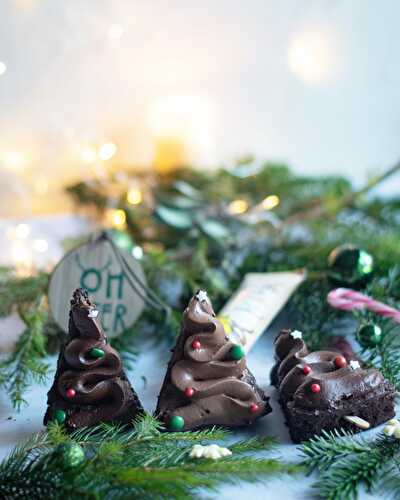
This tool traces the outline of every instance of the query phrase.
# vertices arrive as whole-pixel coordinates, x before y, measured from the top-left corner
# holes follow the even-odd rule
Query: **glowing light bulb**
[[[331,79],[334,75],[337,69],[337,47],[333,38],[332,33],[314,29],[310,29],[296,34],[293,38],[289,45],[288,54],[288,64],[291,71],[300,79],[309,84],[317,84]]]
[[[17,151],[11,151],[4,154],[2,159],[5,167],[14,170],[22,170],[27,164],[27,158],[21,153]]]
[[[121,39],[124,33],[124,30],[122,26],[118,24],[111,24],[108,29],[108,38],[111,40],[116,40]]]
[[[26,239],[29,235],[31,230],[29,226],[26,224],[18,224],[15,228],[15,232],[14,232],[16,240],[17,239]]]
[[[96,159],[97,156],[96,151],[93,147],[88,146],[88,147],[83,148],[81,151],[81,156],[82,160],[86,163],[93,163]]]
[[[106,214],[106,218],[108,223],[115,227],[120,229],[124,227],[126,222],[126,215],[123,209],[109,209]]]
[[[136,188],[131,188],[127,194],[127,201],[129,204],[136,205],[141,203],[142,201],[142,193],[140,189]]]
[[[241,214],[247,211],[248,207],[248,205],[247,201],[240,199],[231,202],[228,207],[228,212],[233,215]]]
[[[48,242],[44,239],[35,239],[33,243],[33,247],[36,252],[43,253],[47,251],[48,249]]]
[[[274,208],[279,205],[280,201],[279,197],[276,195],[269,195],[263,200],[261,204],[263,209],[270,210]]]
[[[0,62],[0,76],[5,74],[6,70],[7,72],[7,67],[5,63],[1,61]]]
[[[107,142],[109,143],[105,143],[99,148],[98,153],[99,158],[105,161],[111,159],[115,154],[117,150],[117,146],[113,143],[111,142]]]

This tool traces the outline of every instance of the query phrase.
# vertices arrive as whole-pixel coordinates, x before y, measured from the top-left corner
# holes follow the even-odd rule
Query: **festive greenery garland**
[[[330,335],[338,333],[352,336],[360,341],[360,355],[367,365],[379,367],[385,376],[400,389],[399,328],[391,322],[365,311],[354,313],[335,310],[326,303],[326,295],[340,281],[360,288],[366,293],[395,307],[400,305],[400,273],[397,265],[400,259],[400,198],[386,200],[365,196],[368,190],[400,169],[397,165],[373,180],[363,190],[355,191],[346,179],[335,177],[306,178],[294,175],[287,167],[280,165],[256,165],[251,163],[228,170],[221,169],[212,173],[187,169],[178,171],[168,177],[141,176],[125,176],[123,181],[111,177],[108,182],[82,182],[67,189],[78,205],[95,207],[99,219],[119,211],[119,228],[112,233],[115,243],[125,248],[141,246],[145,252],[142,261],[150,287],[165,301],[172,310],[171,321],[165,324],[162,315],[157,318],[153,311],[146,311],[134,327],[112,340],[131,363],[140,345],[139,339],[143,333],[161,342],[169,341],[176,333],[181,312],[192,293],[199,288],[207,289],[218,311],[234,291],[246,273],[308,268],[308,278],[289,303],[289,316],[295,328],[301,329],[310,348],[319,349],[327,345]],[[16,277],[11,269],[0,269],[0,316],[6,316],[16,308],[27,326],[12,354],[0,363],[0,385],[7,389],[15,406],[19,408],[24,402],[24,390],[33,382],[44,380],[48,368],[43,358],[58,345],[60,333],[48,314],[46,300],[49,275],[41,272],[34,276],[25,278]],[[359,261],[329,264],[327,259],[332,250],[346,242],[374,257],[373,273],[360,273]],[[344,498],[354,496],[362,475],[348,490],[330,494],[318,483],[321,492],[333,498]],[[322,443],[327,446],[338,446],[342,439],[335,435]],[[132,182],[140,186],[141,197],[129,196]],[[390,447],[381,447],[379,440],[375,445],[388,457],[395,456]],[[26,462],[18,457],[16,467],[22,470]],[[351,259],[345,248],[340,251],[344,260]],[[380,467],[376,469],[377,479],[385,472]],[[140,204],[129,204],[131,199],[142,200]],[[3,471],[9,470],[10,462],[4,462]],[[375,328],[381,328],[378,342]],[[105,447],[115,444],[112,439]]]

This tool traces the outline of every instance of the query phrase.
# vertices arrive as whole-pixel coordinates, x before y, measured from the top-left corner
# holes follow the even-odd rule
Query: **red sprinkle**
[[[196,349],[200,349],[201,345],[200,341],[196,340],[194,340],[191,345],[193,349],[198,350]]]
[[[76,391],[72,388],[70,388],[66,390],[66,395],[68,398],[72,398],[76,395]]]
[[[334,358],[334,363],[337,368],[342,368],[346,366],[347,365],[347,361],[345,357],[343,356],[338,356]]]
[[[184,394],[188,397],[192,397],[194,393],[194,389],[190,387],[187,387],[184,392]]]
[[[305,375],[308,375],[311,371],[311,367],[307,365],[306,364],[303,368],[303,370],[302,370]]]
[[[314,393],[319,393],[321,390],[321,388],[319,384],[313,383],[311,386],[311,391]]]
[[[250,411],[251,413],[255,413],[258,412],[259,408],[260,407],[256,404],[254,403],[250,405]]]

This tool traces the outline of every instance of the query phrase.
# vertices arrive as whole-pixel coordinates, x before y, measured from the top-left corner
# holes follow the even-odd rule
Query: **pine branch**
[[[380,435],[373,441],[368,443],[360,437],[353,437],[350,433],[343,432],[327,433],[304,444],[301,450],[305,457],[303,464],[310,472],[316,468],[320,473],[320,477],[314,486],[319,497],[329,500],[336,500],[357,499],[361,484],[369,491],[377,487],[386,475],[391,466],[392,460],[400,455],[400,441],[391,437]]]
[[[47,434],[37,435],[23,446],[17,449],[0,466],[0,496],[8,499],[33,498],[40,500],[46,498],[69,498],[73,494],[85,499],[122,498],[148,498],[173,499],[196,498],[198,489],[214,491],[221,483],[235,483],[239,481],[260,481],[274,474],[295,473],[302,469],[298,465],[285,463],[275,459],[263,459],[241,455],[252,450],[261,451],[271,447],[272,438],[253,439],[247,447],[242,441],[232,445],[233,456],[216,461],[190,458],[190,451],[194,443],[200,443],[212,437],[222,437],[218,430],[199,432],[164,434],[159,422],[148,415],[136,422],[136,428],[127,433],[115,425],[101,425],[94,429],[81,429],[70,436],[66,435],[61,426],[52,423]],[[67,461],[61,452],[64,443],[82,446],[86,454],[86,461],[77,467]]]

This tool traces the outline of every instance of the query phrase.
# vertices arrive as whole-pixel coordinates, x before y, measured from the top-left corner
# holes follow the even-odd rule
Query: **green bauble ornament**
[[[176,415],[175,415],[170,418],[168,423],[168,427],[170,430],[177,431],[182,430],[185,424],[184,421],[183,417]]]
[[[236,345],[231,348],[230,353],[231,358],[237,361],[243,358],[245,355],[244,349],[240,345]]]
[[[361,326],[358,331],[356,336],[358,341],[362,347],[367,348],[373,348],[381,342],[382,338],[382,332],[381,328],[377,325],[372,323],[368,323]]]
[[[85,453],[83,448],[79,444],[75,443],[63,443],[58,446],[55,451],[56,455],[60,458],[64,467],[69,468],[73,468],[78,466],[82,464],[85,460]]]
[[[329,270],[328,274],[337,284],[342,285],[356,287],[365,284],[372,275],[374,268],[374,260],[371,254],[353,245],[345,244],[335,248],[330,254],[328,260]]]

